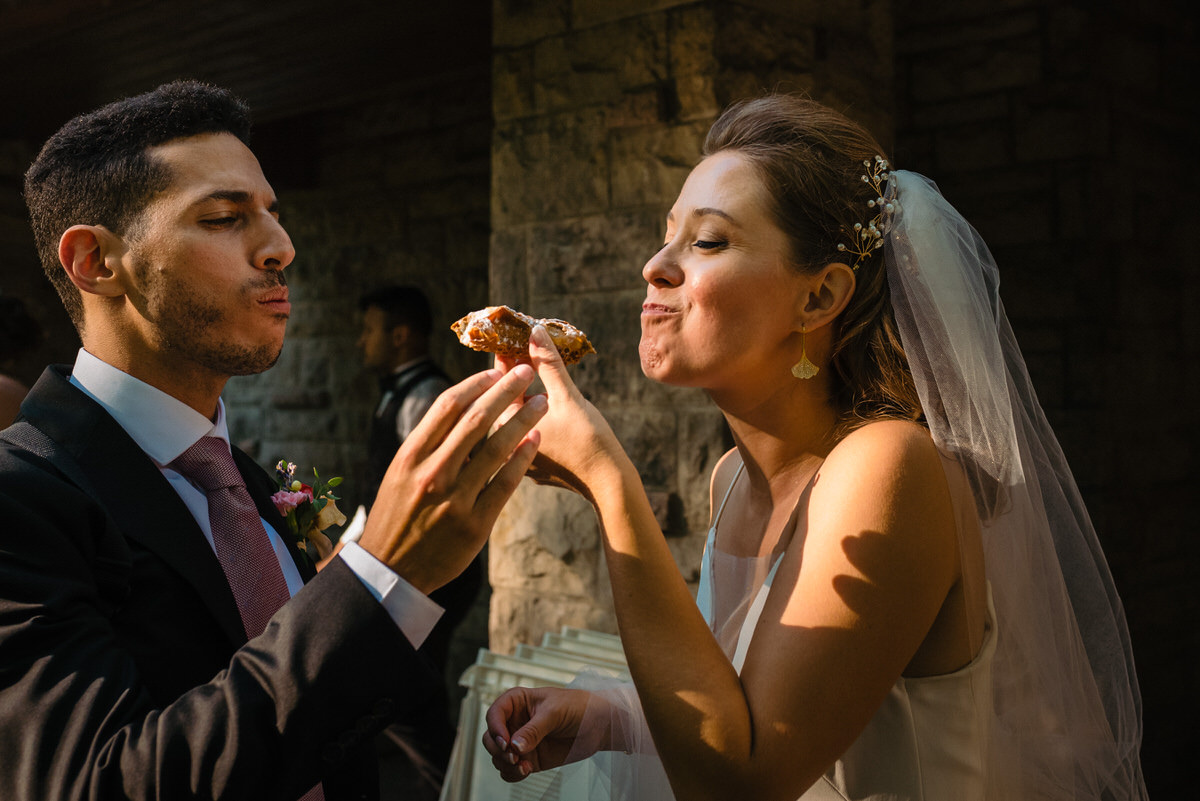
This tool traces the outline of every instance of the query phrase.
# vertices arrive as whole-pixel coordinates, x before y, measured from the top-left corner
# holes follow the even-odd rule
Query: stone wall
[[[1182,797],[1182,772],[1194,717],[1199,633],[1189,622],[1200,614],[1200,597],[1195,593],[1196,527],[1185,504],[1197,451],[1195,416],[1197,333],[1198,264],[1175,221],[1184,221],[1188,160],[1197,140],[1195,91],[1185,85],[1196,68],[1195,12],[1177,2],[1122,4],[1020,0],[941,3],[930,0],[896,0],[898,110],[896,164],[934,176],[949,199],[976,225],[994,251],[1002,276],[1001,293],[1037,390],[1081,487],[1126,608],[1145,701],[1144,765],[1152,797]]]
[[[571,369],[583,393],[604,413],[641,472],[677,561],[688,580],[695,583],[709,514],[708,479],[716,460],[729,446],[722,418],[704,394],[655,384],[642,377],[637,354],[638,317],[646,289],[639,270],[661,242],[665,215],[698,155],[707,126],[730,100],[769,89],[808,90],[820,99],[840,105],[886,136],[891,132],[889,2],[803,4],[779,2],[601,2],[597,0],[497,1],[494,10],[490,302],[509,304],[536,315],[569,318],[588,332],[599,352]],[[498,523],[491,545],[491,648],[503,652],[566,624],[616,631],[594,512],[572,493],[525,483]]]
[[[0,370],[28,385],[32,385],[48,362],[72,362],[80,343],[56,293],[45,276],[39,262],[26,208],[21,196],[24,173],[36,155],[40,143],[29,138],[0,139],[0,294],[20,298],[41,330],[42,339],[34,349],[14,356],[0,345]],[[0,421],[0,427],[6,426],[10,421]]]

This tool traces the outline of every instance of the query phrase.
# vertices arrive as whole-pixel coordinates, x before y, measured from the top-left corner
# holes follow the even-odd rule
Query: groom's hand
[[[532,428],[548,409],[545,399],[536,397],[522,404],[489,436],[492,425],[521,397],[534,378],[533,370],[521,364],[503,374],[495,369],[477,374],[443,392],[399,450],[385,475],[359,544],[424,594],[449,582],[463,571],[483,547],[499,513],[533,460],[540,437]]]

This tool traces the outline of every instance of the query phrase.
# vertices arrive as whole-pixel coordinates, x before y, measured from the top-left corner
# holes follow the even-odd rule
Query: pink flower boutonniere
[[[336,505],[337,496],[331,490],[342,482],[341,476],[325,481],[321,480],[315,468],[313,484],[307,485],[295,478],[296,464],[281,459],[276,466],[276,479],[281,489],[271,496],[272,501],[287,523],[289,530],[301,552],[315,563],[326,558],[332,553],[333,545],[329,538],[321,532],[331,525],[343,525],[346,521],[345,515],[339,511]]]

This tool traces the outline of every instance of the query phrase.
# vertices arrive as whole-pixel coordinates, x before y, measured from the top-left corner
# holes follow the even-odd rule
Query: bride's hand
[[[528,363],[532,364],[545,389],[550,408],[537,427],[541,434],[541,444],[528,475],[539,483],[569,488],[589,498],[590,471],[610,455],[623,454],[621,447],[605,419],[582,395],[574,383],[544,327],[534,326],[530,339]],[[497,366],[505,371],[525,359],[497,358]],[[515,412],[515,405],[506,414]]]
[[[492,762],[505,781],[517,782],[536,772],[565,765],[569,755],[572,761],[588,757],[598,749],[585,747],[582,741],[577,744],[581,724],[591,696],[587,691],[553,688],[532,688],[516,687],[500,695],[487,711],[485,718],[487,726],[482,739],[484,747],[492,757]]]

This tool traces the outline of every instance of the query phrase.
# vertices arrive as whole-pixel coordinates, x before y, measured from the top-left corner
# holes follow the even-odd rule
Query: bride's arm
[[[785,553],[739,677],[711,634],[669,552],[634,467],[608,429],[570,383],[558,359],[535,340],[530,352],[547,389],[551,409],[542,422],[542,456],[591,499],[599,515],[621,639],[655,744],[679,800],[738,797],[795,799],[854,741],[924,639],[959,571],[950,500],[937,451],[921,429],[906,423],[873,424],[848,437],[827,457],[811,495],[804,542]]]

